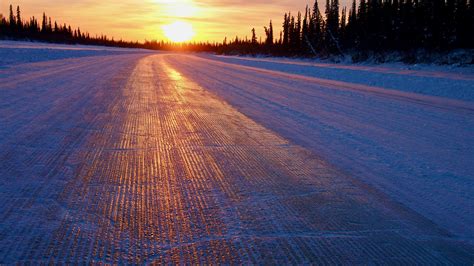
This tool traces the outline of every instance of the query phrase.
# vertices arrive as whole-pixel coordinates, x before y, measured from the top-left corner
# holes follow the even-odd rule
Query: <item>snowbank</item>
[[[443,97],[460,100],[470,101],[474,101],[474,66],[463,67],[430,65],[407,65],[399,63],[385,64],[339,64],[310,60],[296,60],[276,58],[257,58],[224,56],[202,55],[202,57],[222,62],[300,75],[372,86],[401,91],[418,93],[426,95]]]

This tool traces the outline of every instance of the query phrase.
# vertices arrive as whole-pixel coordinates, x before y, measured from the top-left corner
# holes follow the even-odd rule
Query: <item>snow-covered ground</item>
[[[369,64],[335,64],[310,60],[296,60],[272,58],[260,58],[206,55],[202,57],[228,63],[284,72],[288,73],[333,80],[379,87],[403,91],[470,101],[474,101],[474,92],[473,88],[474,78],[474,66],[464,67],[429,65],[407,65],[399,63],[383,64],[379,65]]]
[[[29,263],[102,263],[261,264],[471,264],[474,260],[474,128],[473,77],[471,69],[424,67],[408,70],[398,66],[336,65],[277,59],[248,59],[202,55],[167,54],[138,50],[0,42],[0,81],[0,236],[0,264]]]
[[[28,42],[4,41],[0,41],[0,69],[10,65],[13,65],[23,63],[30,63],[62,59],[95,56],[102,56],[129,53],[140,53],[149,52],[151,51],[136,49],[130,49],[96,46],[74,45],[66,45],[42,43]]]
[[[272,65],[273,60],[231,58],[208,56],[201,57],[166,55],[168,62],[185,75],[221,97],[246,115],[289,140],[310,150],[351,175],[383,191],[395,199],[455,233],[460,237],[470,241],[474,240],[474,151],[474,97],[474,78],[469,69],[462,69],[460,74],[452,70],[428,69],[405,71],[394,68],[371,66],[306,65],[299,62],[280,62]],[[447,95],[445,97],[434,97],[429,95]],[[428,95],[412,93],[422,91]],[[302,75],[287,74],[295,72]]]

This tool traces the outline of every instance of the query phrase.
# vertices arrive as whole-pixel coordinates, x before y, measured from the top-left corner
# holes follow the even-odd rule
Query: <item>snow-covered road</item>
[[[386,263],[417,264],[472,264],[474,257],[473,239],[474,105],[470,102],[390,90],[358,84],[277,72],[200,56],[125,52],[26,64],[20,63],[0,70],[0,258],[0,264],[28,262],[73,263],[79,262],[126,263],[214,263],[218,262],[348,264]]]
[[[359,84],[295,75],[194,57],[165,56],[167,61],[184,74],[210,90],[259,123],[294,143],[306,148],[357,179],[381,190],[400,202],[464,238],[474,240],[474,103],[375,87]],[[461,86],[474,90],[474,82],[467,79]],[[448,82],[453,78],[452,87],[456,88],[455,76],[437,82]],[[425,84],[434,84],[438,78],[428,79]]]

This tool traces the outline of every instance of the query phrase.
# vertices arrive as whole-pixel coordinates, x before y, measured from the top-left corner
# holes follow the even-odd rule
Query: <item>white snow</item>
[[[29,263],[59,264],[66,263],[143,264],[147,262],[193,264],[397,264],[469,264],[474,257],[474,79],[472,68],[447,68],[435,66],[367,65],[342,65],[289,59],[220,57],[211,55],[159,53],[141,50],[10,42],[0,42],[0,203],[0,264]]]
[[[473,88],[474,78],[474,66],[462,67],[431,65],[408,65],[397,63],[376,65],[372,64],[337,64],[324,62],[320,62],[313,60],[295,60],[276,58],[259,58],[243,57],[206,55],[202,57],[224,62],[294,74],[327,79],[380,87],[387,89],[391,89],[428,95],[445,97],[455,99],[474,101],[474,92]]]
[[[256,121],[295,143],[307,148],[347,173],[368,184],[373,185],[405,205],[453,232],[461,238],[473,241],[474,237],[474,143],[474,75],[470,74],[471,69],[463,69],[461,75],[454,70],[416,70],[406,71],[395,68],[372,66],[347,66],[300,63],[286,60],[282,62],[272,60],[207,56],[176,56],[168,56],[169,63],[185,75],[219,96]],[[446,97],[434,97],[429,95],[441,95]],[[427,95],[413,93],[419,91]]]
[[[139,49],[130,49],[96,46],[74,45],[48,44],[48,43],[27,42],[5,41],[0,41],[0,69],[12,65],[23,63],[30,63],[54,60],[92,56],[101,56],[122,54],[129,53],[152,53],[150,51]]]

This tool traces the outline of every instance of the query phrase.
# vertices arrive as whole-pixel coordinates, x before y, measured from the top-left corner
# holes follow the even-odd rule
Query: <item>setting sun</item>
[[[166,25],[162,26],[164,34],[168,39],[174,42],[183,42],[191,40],[194,37],[195,33],[191,24],[186,22],[180,21],[178,21],[171,24]]]

